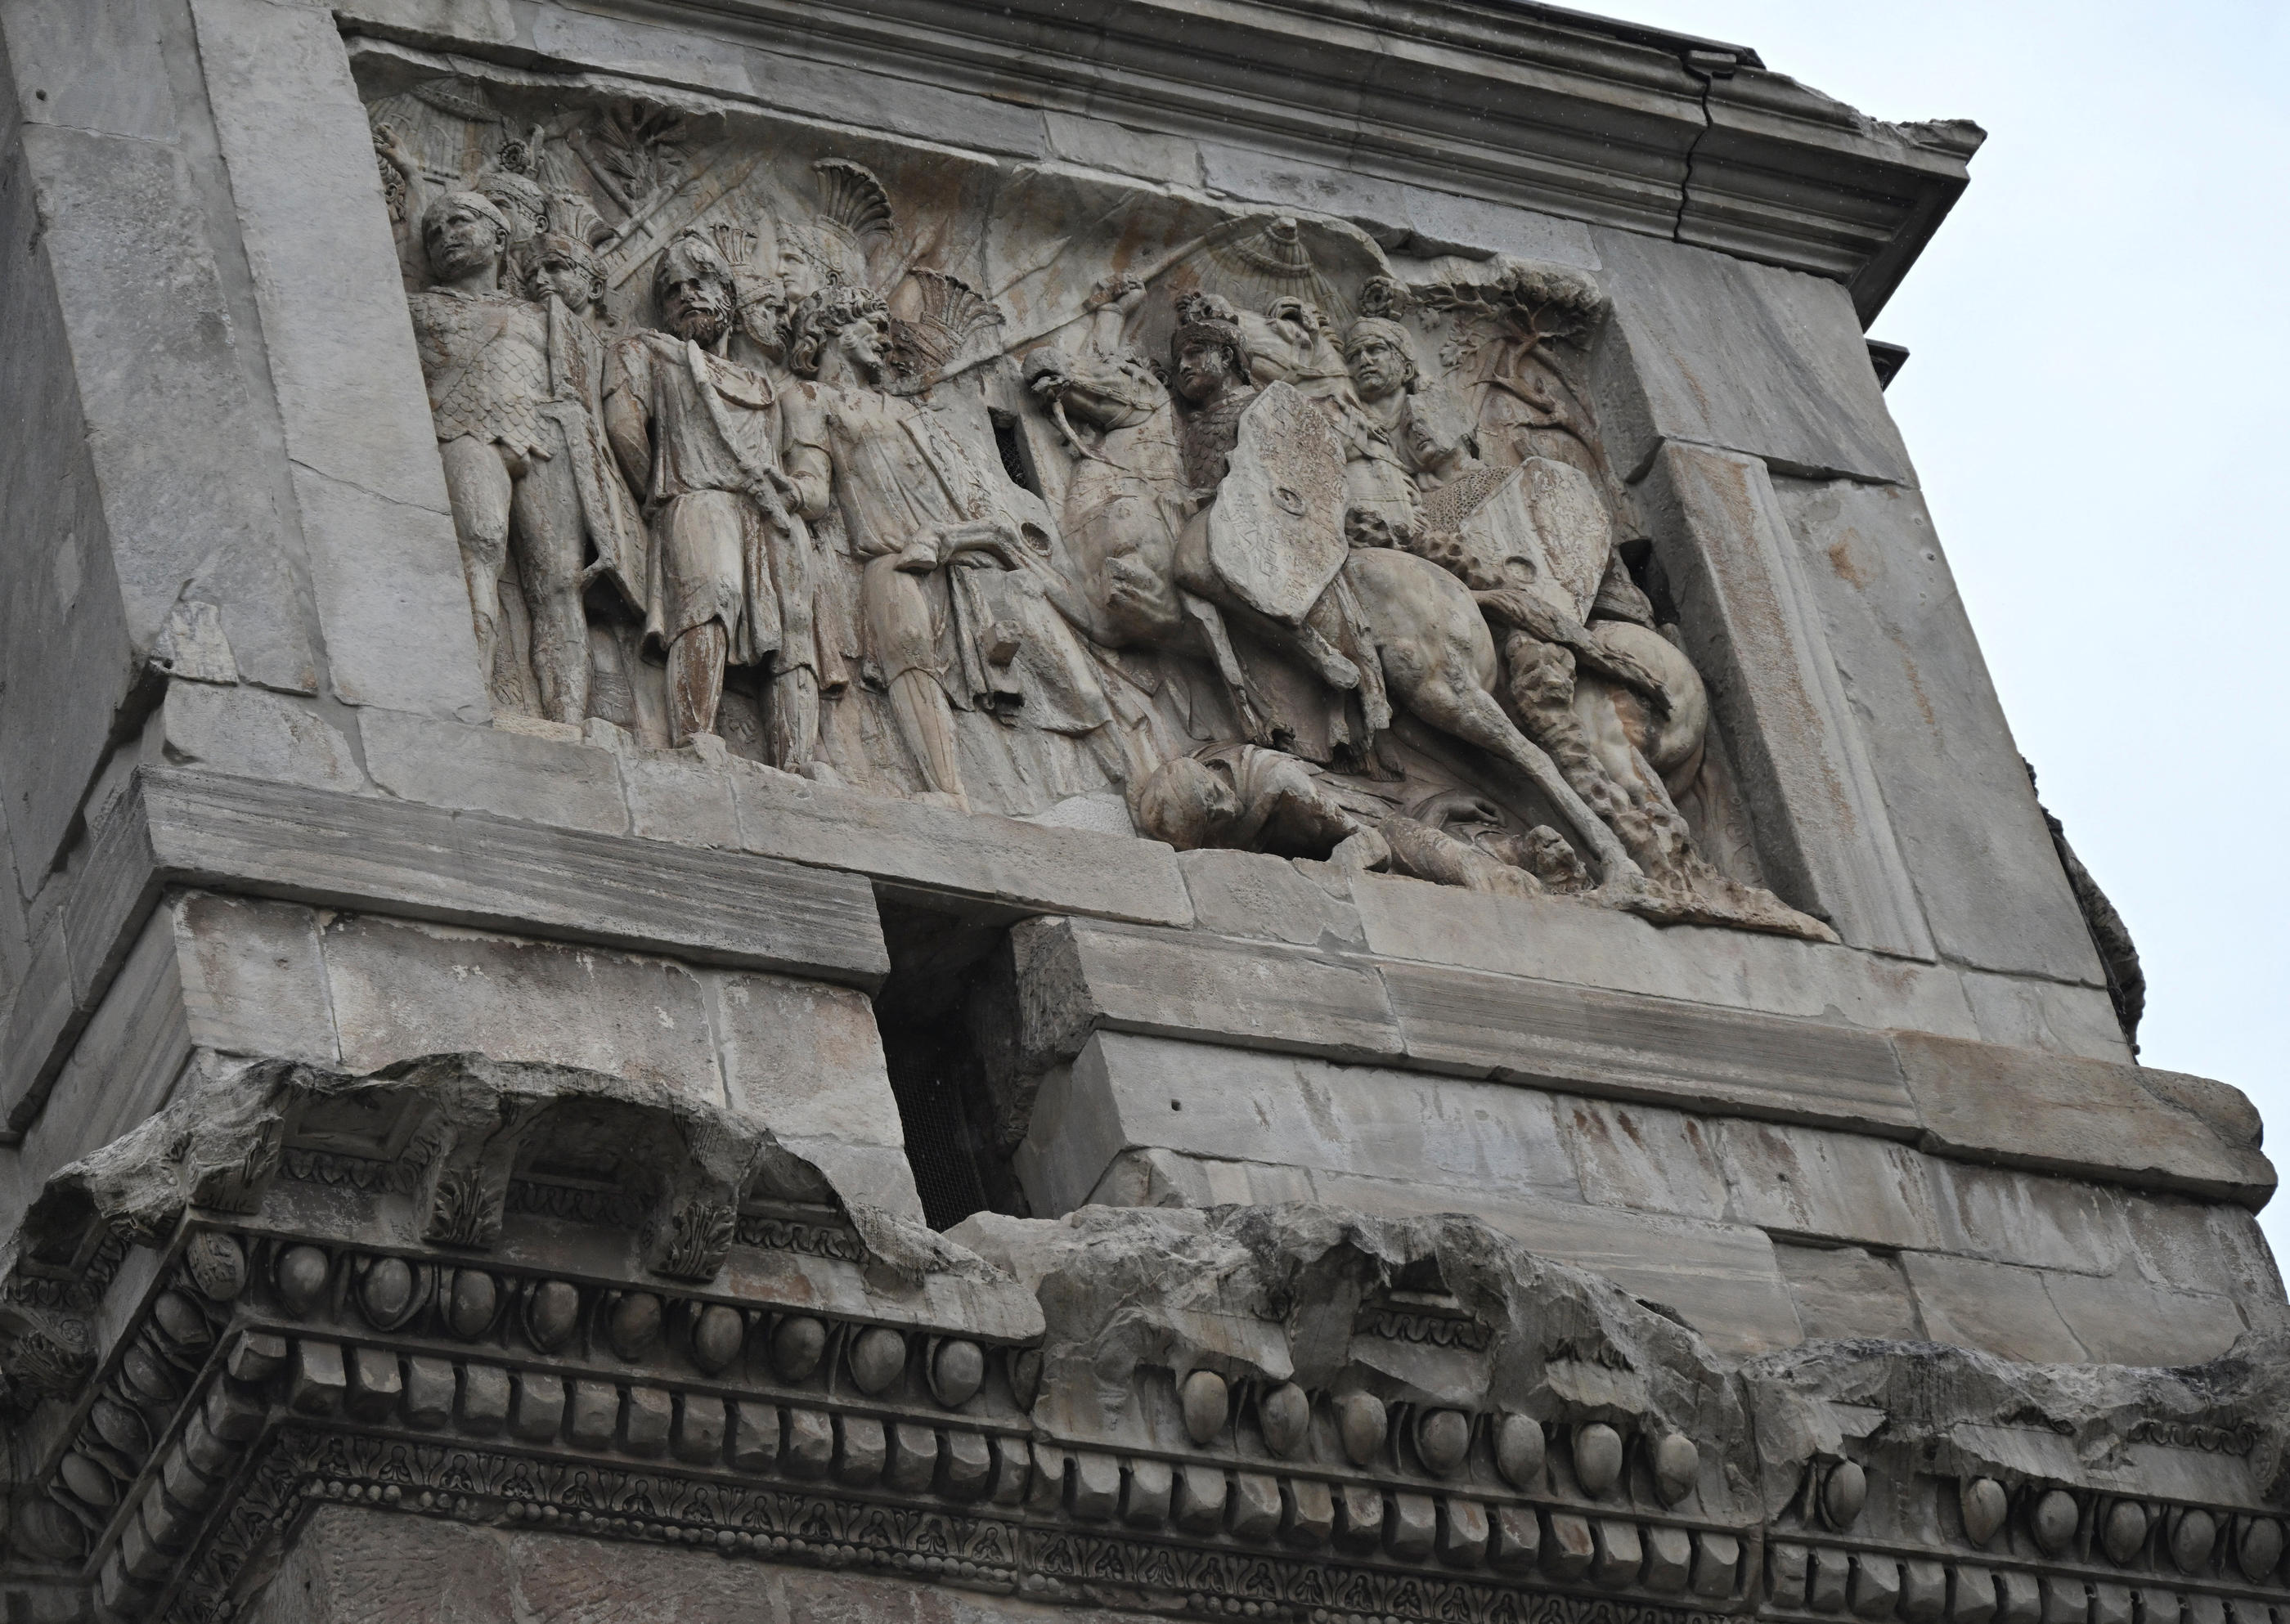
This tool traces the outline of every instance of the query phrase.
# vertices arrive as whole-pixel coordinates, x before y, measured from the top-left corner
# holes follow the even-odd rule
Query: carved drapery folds
[[[1708,698],[1680,644],[1602,445],[1586,373],[1608,306],[1584,272],[1498,258],[1393,256],[1344,222],[1232,213],[1197,197],[599,95],[535,76],[483,82],[375,47],[360,60],[496,712],[516,726],[614,724],[646,748],[712,740],[785,771],[943,804],[1378,868],[1478,889],[1580,894],[1661,920],[1717,921],[1827,940],[1829,929],[1764,891],[1710,739]]]

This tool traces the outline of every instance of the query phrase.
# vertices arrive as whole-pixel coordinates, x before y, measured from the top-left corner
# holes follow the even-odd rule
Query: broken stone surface
[[[2254,1216],[2275,1188],[2254,1110],[2230,1085],[2143,1068],[1981,662],[1862,331],[1964,184],[1976,127],[1871,121],[1726,45],[1542,8],[1371,7],[808,0],[772,22],[613,0],[23,1],[0,10],[0,401],[34,403],[0,443],[0,1601],[12,1621],[701,1617],[944,1624],[1162,1614],[1315,1624],[1862,1620],[1886,1624],[2268,1624],[2290,1597],[2282,1386],[2290,1303]]]

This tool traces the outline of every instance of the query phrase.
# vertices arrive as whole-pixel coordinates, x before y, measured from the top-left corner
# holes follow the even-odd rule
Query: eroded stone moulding
[[[0,270],[0,397],[52,404],[0,447],[0,538],[11,565],[0,707],[0,1390],[8,1432],[0,1590],[11,1620],[329,1624],[351,1619],[1220,1616],[1308,1624],[1693,1624],[1724,1617],[1945,1624],[2290,1624],[2290,1303],[2250,1217],[2274,1189],[2254,1112],[2229,1085],[2136,1067],[2129,938],[2041,813],[1981,668],[1862,332],[1962,186],[1976,129],[1877,124],[1721,44],[1534,9],[1016,3],[622,8],[608,0],[130,0],[90,10],[33,0],[0,14],[0,207],[26,257]]]

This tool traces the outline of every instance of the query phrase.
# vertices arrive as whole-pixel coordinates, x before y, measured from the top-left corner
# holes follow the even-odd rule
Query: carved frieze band
[[[1603,1421],[1567,1427],[1275,1386],[1243,1393],[1197,1370],[1172,1394],[1197,1454],[1107,1450],[1047,1436],[1029,1419],[1042,1364],[1034,1349],[809,1312],[208,1230],[195,1235],[100,1382],[17,1532],[28,1549],[90,1575],[118,1616],[205,1621],[232,1617],[260,1556],[312,1506],[335,1502],[517,1528],[690,1546],[723,1556],[906,1574],[1042,1600],[1306,1620],[1690,1620],[1739,1612],[1955,1624],[2262,1624],[2289,1604],[2277,1519],[1982,1477],[1952,1486],[1954,1551],[1855,1536],[1870,1485],[1854,1460],[1811,1468],[1799,1505],[1768,1529],[1647,1510],[1648,1498],[1687,1505],[1694,1446],[1680,1435],[1630,1439]],[[1295,1449],[1313,1412],[1331,1417],[1351,1471]]]

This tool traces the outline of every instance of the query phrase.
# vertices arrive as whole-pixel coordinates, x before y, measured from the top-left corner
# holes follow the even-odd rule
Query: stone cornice
[[[1963,189],[1982,132],[1972,124],[1886,124],[1765,68],[1752,51],[1536,6],[1493,6],[1454,0],[1223,0],[1210,5],[1129,0],[1085,9],[1044,0],[981,8],[955,0],[631,0],[626,14],[731,36],[769,58],[880,74],[1209,141],[1237,140],[1369,176],[1438,188],[1734,253],[1846,282],[1864,322],[1873,319]],[[427,28],[407,28],[390,0],[362,0],[341,9],[351,28],[434,42]]]

